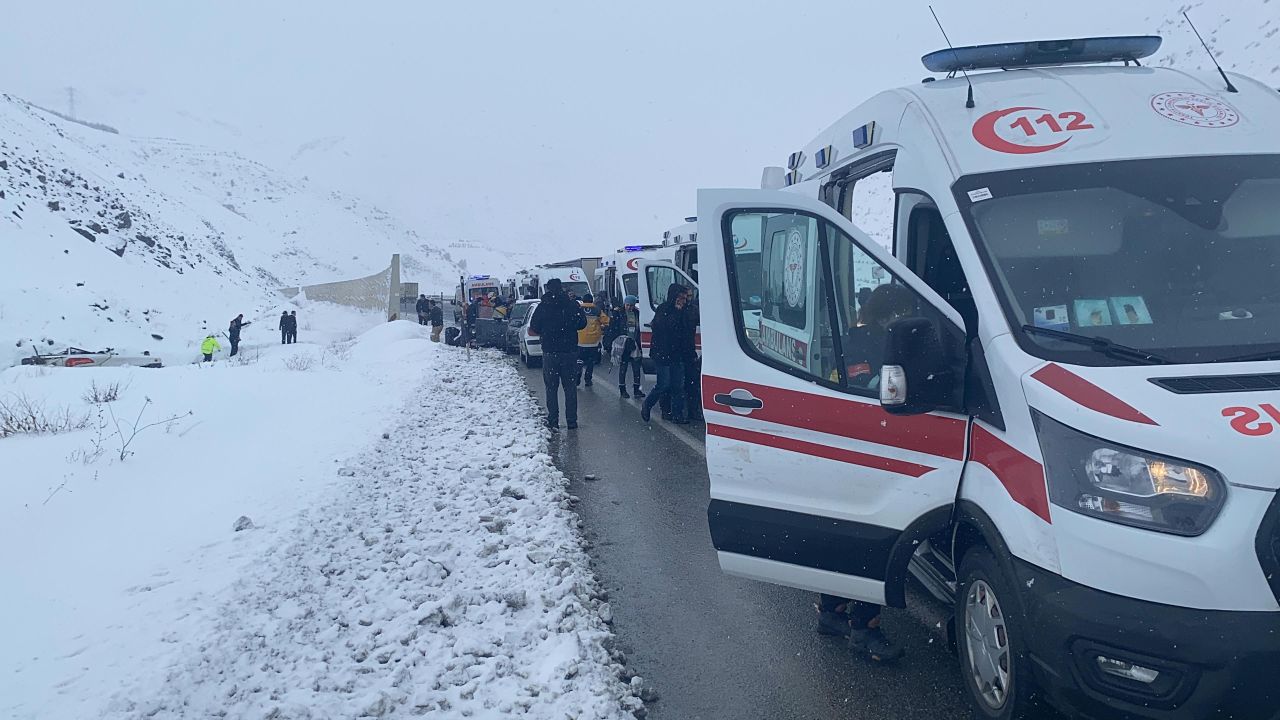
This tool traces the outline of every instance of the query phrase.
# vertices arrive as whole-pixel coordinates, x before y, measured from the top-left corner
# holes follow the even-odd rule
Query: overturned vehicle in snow
[[[162,360],[145,352],[141,355],[121,355],[112,348],[95,351],[86,350],[74,347],[69,347],[59,352],[47,354],[36,351],[32,356],[22,358],[20,365],[63,367],[114,367],[131,366],[149,368],[163,368]]]

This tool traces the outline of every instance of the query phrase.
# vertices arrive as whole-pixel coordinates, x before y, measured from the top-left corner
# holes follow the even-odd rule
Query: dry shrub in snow
[[[287,369],[295,371],[307,371],[312,369],[317,359],[312,355],[308,353],[293,356],[285,359],[283,362]]]
[[[77,430],[87,427],[89,420],[88,415],[75,414],[70,407],[49,408],[43,402],[34,400],[23,393],[0,398],[0,438],[21,434],[52,434]]]
[[[101,386],[94,380],[89,388],[82,397],[87,403],[96,405],[113,402],[119,399],[121,390],[119,382],[107,384]]]

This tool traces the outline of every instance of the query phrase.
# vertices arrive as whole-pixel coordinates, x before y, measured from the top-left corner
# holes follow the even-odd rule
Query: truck
[[[1021,42],[945,49],[922,58],[934,78],[873,96],[762,176],[760,189],[702,189],[697,202],[706,458],[710,479],[709,530],[722,570],[730,574],[891,607],[904,607],[909,576],[947,608],[963,685],[978,718],[1036,718],[1036,695],[1072,716],[1142,718],[1276,718],[1280,694],[1280,475],[1273,466],[1280,455],[1280,212],[1280,93],[1249,77],[1141,65],[1161,46],[1159,36]]]

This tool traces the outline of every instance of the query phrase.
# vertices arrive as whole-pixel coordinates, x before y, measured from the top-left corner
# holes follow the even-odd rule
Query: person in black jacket
[[[298,328],[298,319],[295,310],[290,311],[288,327],[288,336],[287,340],[289,344],[293,344],[297,342]]]
[[[228,332],[228,336],[231,347],[229,355],[234,357],[238,352],[238,348],[240,340],[242,328],[252,324],[243,320],[243,314],[238,314],[230,323]]]
[[[444,324],[444,319],[443,310],[440,303],[436,302],[429,302],[429,316],[432,329],[431,341],[439,343]]]
[[[685,406],[685,382],[684,371],[693,340],[691,327],[686,327],[690,319],[685,311],[690,295],[689,289],[679,283],[672,283],[669,287],[666,301],[659,306],[652,321],[652,337],[650,356],[657,372],[657,385],[646,398],[641,408],[641,417],[649,422],[652,407],[664,397],[670,397],[671,422],[678,424],[688,424]]]
[[[577,403],[575,378],[578,358],[578,331],[587,325],[587,319],[581,306],[566,295],[558,278],[547,281],[543,295],[529,322],[530,334],[541,336],[543,355],[543,376],[547,399],[547,426],[555,432],[559,427],[559,407],[558,388],[563,385],[565,398],[565,416],[569,430],[577,428]]]
[[[418,316],[419,324],[425,326],[428,324],[428,319],[431,304],[424,294],[420,294],[415,306],[416,311]]]
[[[279,323],[279,327],[281,334],[281,340],[282,344],[288,344],[288,339],[289,315],[288,311],[283,311]]]

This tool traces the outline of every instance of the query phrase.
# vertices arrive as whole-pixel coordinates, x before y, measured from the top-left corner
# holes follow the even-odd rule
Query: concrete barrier
[[[362,278],[279,289],[281,294],[290,299],[303,292],[308,300],[319,300],[364,309],[385,312],[389,321],[396,319],[400,311],[400,254],[394,254],[388,268],[378,273]]]

